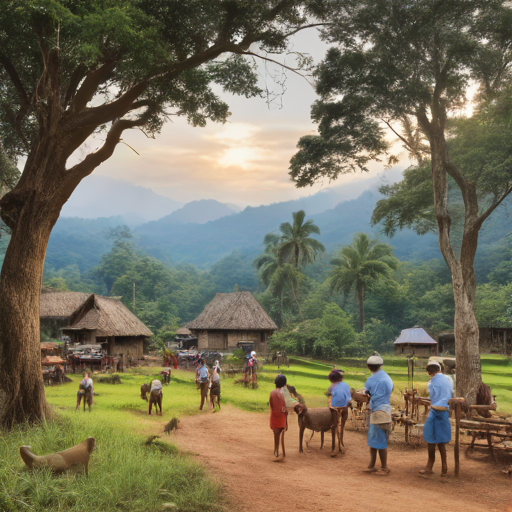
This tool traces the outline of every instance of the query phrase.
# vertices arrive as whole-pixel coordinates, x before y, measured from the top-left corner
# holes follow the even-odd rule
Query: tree
[[[311,238],[310,234],[320,234],[320,229],[314,224],[312,218],[304,223],[305,215],[305,210],[301,210],[292,214],[293,218],[293,225],[287,222],[280,225],[280,230],[281,234],[277,249],[277,255],[281,260],[288,261],[297,269],[302,265],[306,265],[315,261],[317,254],[325,252],[325,248],[318,240]]]
[[[308,26],[307,15],[314,11],[318,14],[322,3],[305,0],[100,0],[4,0],[0,12],[0,138],[7,154],[26,157],[22,175],[15,187],[0,200],[0,217],[12,231],[0,279],[0,386],[5,396],[0,423],[8,427],[20,422],[40,420],[45,417],[46,407],[40,364],[38,311],[44,259],[49,236],[63,206],[81,180],[111,156],[126,129],[140,128],[150,136],[156,134],[170,116],[185,116],[193,126],[204,126],[207,120],[224,122],[229,113],[228,105],[217,97],[210,85],[217,84],[229,92],[249,96],[261,94],[252,58],[265,51],[277,53],[285,51],[287,37]],[[68,159],[95,134],[103,132],[103,144],[74,166],[67,166]]]
[[[333,291],[342,292],[346,295],[354,288],[359,305],[359,326],[361,332],[364,328],[364,304],[365,292],[374,288],[378,281],[387,276],[391,270],[397,267],[398,261],[393,255],[393,248],[388,244],[378,243],[369,239],[368,235],[358,232],[354,237],[352,244],[340,249],[338,258],[333,259],[331,263],[334,267],[330,274],[329,280]]]
[[[324,246],[310,235],[314,233],[319,234],[321,230],[310,220],[304,223],[305,213],[302,209],[301,211],[293,213],[293,225],[287,222],[280,225],[281,234],[269,233],[264,237],[264,252],[254,260],[254,265],[258,272],[261,281],[272,295],[279,298],[281,303],[281,314],[284,318],[284,295],[287,289],[290,291],[301,317],[302,315],[299,299],[301,285],[305,277],[301,270],[301,266],[313,262],[318,252],[325,252]]]
[[[452,159],[448,141],[450,119],[461,111],[471,87],[478,86],[478,99],[483,106],[479,111],[496,112],[502,91],[510,77],[512,57],[512,11],[502,1],[440,0],[421,0],[414,2],[395,0],[349,0],[331,3],[331,24],[324,34],[333,45],[317,72],[317,88],[320,98],[312,108],[312,118],[319,123],[319,135],[304,137],[299,141],[299,151],[291,161],[291,175],[300,187],[312,183],[320,176],[336,177],[339,173],[367,169],[367,163],[389,153],[390,145],[385,135],[391,131],[420,165],[430,160],[435,215],[441,252],[451,272],[454,298],[457,369],[457,395],[465,397],[468,403],[474,403],[481,380],[481,371],[478,340],[478,327],[474,312],[476,283],[474,269],[474,257],[482,224],[512,190],[512,169],[505,165],[487,175],[488,168],[474,166],[466,159],[456,162]],[[460,191],[464,208],[460,252],[456,254],[451,237],[452,214],[448,198],[449,177]],[[487,118],[487,127],[492,128],[496,115]]]

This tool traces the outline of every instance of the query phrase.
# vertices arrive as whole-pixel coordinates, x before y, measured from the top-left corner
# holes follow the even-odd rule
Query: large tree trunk
[[[18,423],[38,421],[46,417],[47,409],[41,367],[39,305],[45,253],[50,233],[58,215],[50,215],[42,202],[28,199],[24,204],[21,215],[13,229],[10,242],[4,260],[0,277],[0,386],[3,392],[3,402],[0,414],[0,424],[8,429]]]
[[[456,392],[458,397],[464,397],[468,404],[475,404],[477,392],[481,382],[481,369],[479,347],[479,330],[474,311],[476,290],[476,282],[474,270],[474,259],[478,243],[478,235],[482,220],[479,216],[477,195],[475,185],[467,182],[449,158],[448,151],[442,130],[433,122],[431,126],[430,139],[432,151],[432,171],[434,191],[434,203],[439,232],[439,245],[443,256],[451,272],[455,307],[454,327],[455,335],[456,369]],[[448,182],[447,177],[448,173],[454,178],[462,193],[465,207],[465,221],[460,254],[458,259],[453,249],[450,238],[451,219],[447,204]]]

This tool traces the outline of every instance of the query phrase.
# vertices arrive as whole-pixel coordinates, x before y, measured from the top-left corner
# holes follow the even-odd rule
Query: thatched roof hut
[[[92,294],[82,306],[71,315],[69,327],[66,330],[95,330],[98,336],[151,336],[154,334],[117,298],[105,297]]]
[[[237,343],[243,341],[254,341],[256,349],[265,350],[268,337],[276,330],[277,326],[250,292],[236,292],[232,293],[218,293],[199,316],[186,326],[195,332],[198,338],[198,349],[224,349],[236,347]]]
[[[142,357],[145,338],[154,335],[118,298],[106,297],[94,294],[75,292],[58,292],[45,290],[41,296],[40,316],[42,328],[49,328],[55,331],[59,331],[70,336],[72,342],[83,344],[87,343],[102,344],[109,355],[130,355],[134,357]]]
[[[422,328],[416,326],[412,328],[402,330],[400,335],[394,343],[396,355],[409,355],[428,356],[437,354],[437,342]]]
[[[40,303],[40,318],[55,319],[69,319],[74,312],[84,304],[91,294],[78,292],[59,292],[49,289],[43,289],[41,294]]]

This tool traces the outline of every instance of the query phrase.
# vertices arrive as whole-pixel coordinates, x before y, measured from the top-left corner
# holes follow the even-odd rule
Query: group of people
[[[218,360],[216,360],[212,368],[211,373],[204,359],[200,359],[196,368],[195,378],[196,386],[201,392],[201,400],[199,410],[203,410],[204,405],[208,397],[208,393],[210,396],[209,407],[214,413],[216,410],[216,406],[220,410],[221,379],[220,381],[221,368]]]
[[[370,449],[370,462],[364,472],[389,474],[388,457],[388,441],[392,428],[391,404],[390,399],[393,388],[393,381],[383,369],[384,362],[381,356],[376,354],[368,358],[367,366],[371,374],[364,384],[364,391],[369,397],[369,420],[367,442]],[[449,419],[449,400],[452,396],[452,383],[448,377],[442,373],[440,364],[435,361],[429,361],[426,370],[430,378],[428,385],[431,407],[423,429],[423,435],[428,447],[428,460],[425,468],[420,471],[421,474],[432,475],[436,454],[436,444],[441,456],[441,476],[447,476],[447,464],[446,445],[451,439],[451,427]],[[275,379],[275,388],[270,394],[269,400],[270,414],[270,427],[274,434],[274,461],[283,461],[285,457],[284,434],[287,429],[287,416],[286,377],[280,373]],[[350,387],[343,381],[344,371],[335,369],[327,376],[331,383],[327,393],[331,410],[336,411],[338,421],[343,421],[348,406],[352,400]],[[376,469],[377,455],[380,460],[381,467]],[[282,454],[278,453],[281,444]]]

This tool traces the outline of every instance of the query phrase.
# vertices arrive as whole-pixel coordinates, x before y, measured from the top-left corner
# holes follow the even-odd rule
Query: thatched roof
[[[187,325],[188,329],[201,330],[270,330],[277,330],[277,326],[267,314],[263,308],[254,297],[251,292],[236,292],[234,293],[218,293],[198,317]]]
[[[192,334],[190,330],[188,328],[184,327],[180,328],[176,331],[177,336],[178,335],[188,335]]]
[[[82,306],[72,315],[69,326],[65,330],[98,330],[97,336],[151,336],[154,334],[117,298],[105,297],[92,294]]]
[[[427,332],[423,329],[418,327],[407,329],[402,330],[400,335],[394,343],[395,345],[408,344],[413,344],[417,345],[426,344],[438,344],[435,340],[429,336]]]
[[[40,301],[40,318],[59,318],[63,319],[68,318],[79,308],[84,304],[91,294],[78,292],[58,292],[46,289],[42,291]]]

